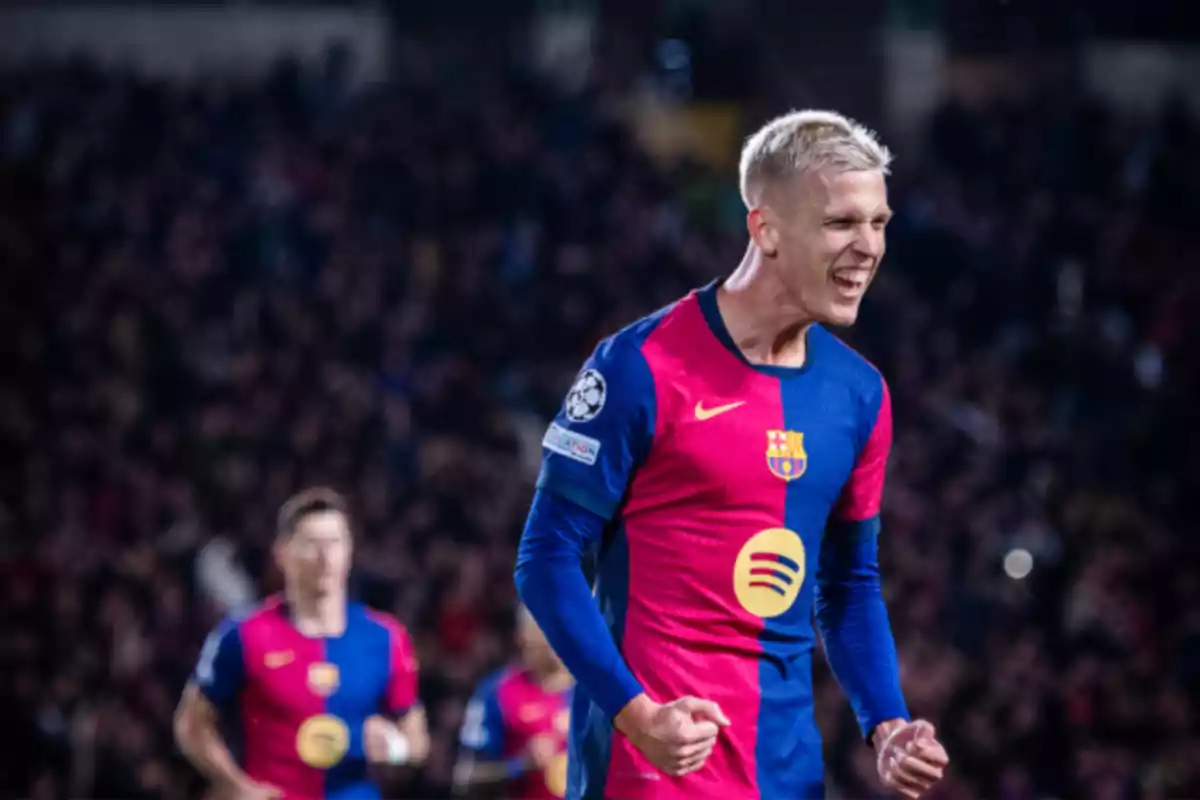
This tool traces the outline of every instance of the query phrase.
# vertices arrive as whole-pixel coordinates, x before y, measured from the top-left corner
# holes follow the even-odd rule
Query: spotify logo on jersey
[[[770,528],[762,531],[750,538],[739,552],[734,568],[734,588],[738,600],[746,611],[761,618],[771,618],[781,615],[791,607],[797,598],[806,575],[806,556],[803,542],[797,533],[785,528]]]

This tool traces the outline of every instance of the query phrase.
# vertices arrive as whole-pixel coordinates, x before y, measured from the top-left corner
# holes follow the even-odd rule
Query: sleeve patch
[[[542,444],[547,450],[590,466],[596,463],[601,447],[601,441],[567,429],[552,421],[545,434]]]
[[[606,382],[602,374],[593,367],[585,370],[579,375],[566,396],[564,403],[564,412],[570,421],[580,423],[589,421],[597,417],[603,409],[607,394]]]
[[[485,749],[489,743],[488,731],[485,725],[486,715],[484,703],[480,698],[473,698],[466,706],[461,730],[460,739],[462,745],[471,749]]]

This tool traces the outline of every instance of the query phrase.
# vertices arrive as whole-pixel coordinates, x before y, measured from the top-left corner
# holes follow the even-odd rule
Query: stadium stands
[[[358,510],[359,595],[397,613],[416,634],[436,751],[410,796],[435,797],[448,791],[456,730],[471,682],[507,654],[513,602],[511,568],[540,432],[580,360],[600,335],[734,266],[744,244],[734,181],[693,168],[667,173],[649,163],[588,95],[563,98],[519,75],[500,75],[457,94],[387,86],[347,100],[286,69],[260,87],[167,86],[71,64],[0,76],[0,255],[5,358],[16,379],[0,390],[2,436],[17,448],[0,593],[11,740],[0,786],[6,796],[190,797],[200,786],[170,744],[172,706],[220,605],[197,581],[196,554],[216,536],[233,547],[259,594],[278,588],[267,553],[276,505],[301,483],[328,482],[351,494]],[[1190,508],[1200,476],[1189,351],[1196,345],[1196,123],[1175,110],[1148,124],[1130,124],[1082,101],[984,110],[940,109],[919,151],[899,153],[891,253],[852,339],[892,382],[897,434],[886,505],[884,576],[911,706],[936,722],[956,763],[942,797],[1200,797],[1200,586]],[[819,700],[835,783],[847,797],[866,797],[874,783],[870,752],[858,741],[843,697],[824,671]]]

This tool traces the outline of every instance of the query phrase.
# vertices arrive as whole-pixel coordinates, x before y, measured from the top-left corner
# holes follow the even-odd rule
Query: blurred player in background
[[[285,594],[270,599],[243,617],[226,619],[208,638],[177,712],[175,728],[178,745],[195,767],[210,779],[219,797],[252,800],[258,798],[379,798],[379,792],[368,776],[368,764],[396,765],[421,763],[430,747],[423,711],[417,705],[417,668],[406,631],[395,619],[346,600],[352,545],[346,502],[335,492],[321,488],[303,491],[284,504],[279,513],[275,558],[285,578]],[[237,762],[219,733],[219,721],[241,725],[245,757]]]
[[[467,706],[460,736],[462,755],[455,771],[456,793],[473,797],[496,796],[522,800],[539,800],[563,797],[566,789],[567,771],[566,739],[573,680],[528,611],[523,607],[518,610],[518,634],[519,661],[484,680]]]
[[[929,722],[911,722],[900,687],[896,651],[880,587],[877,547],[881,493],[893,434],[889,391],[880,373],[823,326],[850,326],[883,258],[889,210],[885,181],[891,156],[869,131],[836,113],[807,111],[776,118],[746,142],[739,171],[751,243],[733,275],[702,288],[603,341],[584,366],[544,439],[544,465],[519,551],[516,580],[522,598],[580,685],[572,707],[569,798],[823,798],[822,744],[812,711],[813,610],[833,670],[850,699],[865,739],[875,747],[881,782],[908,797],[921,796],[941,778],[948,759]],[[595,598],[589,590],[580,559],[598,555]]]

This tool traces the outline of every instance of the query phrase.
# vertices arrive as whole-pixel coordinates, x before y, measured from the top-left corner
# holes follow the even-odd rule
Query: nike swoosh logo
[[[266,665],[269,669],[277,669],[287,665],[294,660],[294,654],[292,651],[271,652],[265,656],[264,661]]]
[[[701,421],[710,419],[719,415],[735,409],[745,404],[745,401],[740,401],[708,409],[703,408],[702,403],[698,402],[695,407],[694,413],[696,418]]]

